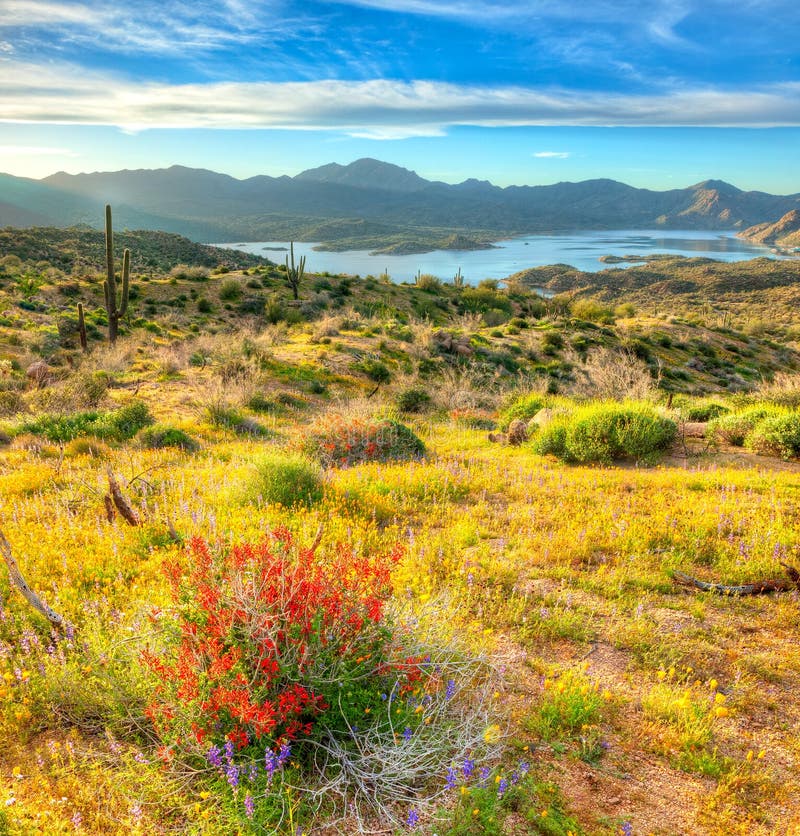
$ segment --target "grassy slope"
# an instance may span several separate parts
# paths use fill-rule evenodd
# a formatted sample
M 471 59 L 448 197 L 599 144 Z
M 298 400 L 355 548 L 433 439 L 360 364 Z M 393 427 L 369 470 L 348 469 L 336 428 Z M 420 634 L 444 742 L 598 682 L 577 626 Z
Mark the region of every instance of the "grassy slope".
M 160 564 L 179 549 L 166 534 L 166 514 L 182 535 L 253 537 L 280 520 L 310 539 L 322 522 L 326 545 L 350 536 L 370 548 L 402 540 L 408 553 L 395 578 L 396 589 L 424 605 L 448 594 L 454 628 L 474 635 L 498 654 L 506 668 L 497 706 L 508 723 L 510 749 L 528 753 L 538 779 L 557 783 L 585 834 L 615 834 L 628 821 L 637 833 L 760 834 L 797 832 L 799 681 L 796 595 L 737 600 L 685 593 L 672 586 L 672 569 L 733 583 L 776 574 L 776 555 L 797 562 L 796 466 L 750 456 L 673 458 L 657 469 L 567 467 L 520 449 L 495 446 L 464 421 L 464 410 L 488 417 L 495 391 L 514 384 L 472 366 L 462 369 L 431 347 L 429 326 L 397 321 L 426 313 L 443 324 L 457 323 L 456 289 L 436 292 L 353 281 L 346 296 L 336 280 L 321 278 L 316 291 L 342 317 L 288 330 L 281 324 L 245 334 L 229 333 L 245 321 L 239 307 L 249 297 L 288 299 L 277 274 L 235 275 L 243 296 L 229 303 L 218 298 L 228 274 L 200 282 L 157 278 L 143 284 L 133 313 L 142 328 L 110 351 L 97 343 L 84 368 L 106 370 L 112 381 L 105 406 L 143 398 L 157 417 L 185 428 L 203 444 L 199 454 L 143 450 L 136 445 L 58 448 L 26 436 L 0 451 L 0 522 L 30 583 L 78 625 L 91 647 L 59 680 L 28 671 L 15 638 L 41 624 L 3 580 L 4 615 L 0 637 L 14 657 L 0 665 L 0 722 L 9 746 L 2 762 L 0 827 L 12 833 L 71 833 L 78 812 L 85 832 L 226 832 L 215 796 L 203 797 L 203 782 L 175 783 L 157 767 L 151 748 L 127 742 L 123 706 L 136 696 L 116 694 L 109 710 L 103 695 L 118 666 L 130 677 L 129 640 L 153 629 L 141 613 L 166 599 Z M 242 503 L 239 490 L 259 449 L 292 446 L 311 416 L 334 409 L 371 410 L 413 380 L 434 392 L 440 410 L 412 421 L 432 453 L 421 465 L 367 465 L 328 473 L 325 499 L 310 510 L 293 511 Z M 461 322 L 493 369 L 501 351 L 530 370 L 565 358 L 543 354 L 543 335 L 555 329 L 567 338 L 638 339 L 660 359 L 684 366 L 700 339 L 723 359 L 742 353 L 752 368 L 780 367 L 786 345 L 641 315 L 603 331 L 556 317 L 518 331 Z M 50 280 L 28 297 L 35 309 L 21 308 L 18 282 L 3 281 L 3 356 L 24 362 L 43 346 L 66 373 L 78 356 L 71 347 L 45 340 L 56 314 L 74 303 Z M 105 523 L 101 503 L 106 459 L 128 480 L 130 494 L 149 509 L 141 530 Z M 259 421 L 272 432 L 264 441 L 244 440 L 208 423 L 206 409 L 221 400 L 239 404 L 261 394 Z M 604 704 L 584 729 L 552 722 L 554 704 L 580 707 L 587 699 L 583 676 L 599 684 Z M 358 362 L 381 358 L 395 379 L 367 404 L 354 400 L 375 388 Z M 557 833 L 536 808 L 510 813 L 513 833 Z M 691 371 L 690 387 L 714 388 L 721 372 Z M 192 290 L 212 301 L 212 312 L 198 316 Z M 95 298 L 96 284 L 74 279 L 81 298 Z M 419 379 L 419 361 L 432 361 L 440 376 Z M 713 679 L 725 701 L 713 701 Z M 669 347 L 652 337 L 667 333 Z

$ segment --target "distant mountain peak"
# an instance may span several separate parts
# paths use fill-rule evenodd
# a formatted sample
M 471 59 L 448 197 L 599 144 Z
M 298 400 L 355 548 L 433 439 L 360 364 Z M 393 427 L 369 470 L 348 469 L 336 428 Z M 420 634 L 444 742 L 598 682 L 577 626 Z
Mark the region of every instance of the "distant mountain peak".
M 722 194 L 738 194 L 742 191 L 731 184 L 721 180 L 710 179 L 693 185 L 688 188 L 692 190 L 716 191 Z
M 305 170 L 296 176 L 294 180 L 332 183 L 357 187 L 403 192 L 411 192 L 423 189 L 430 185 L 430 182 L 422 178 L 415 172 L 397 165 L 370 158 L 361 158 L 347 165 L 332 163 L 317 168 Z

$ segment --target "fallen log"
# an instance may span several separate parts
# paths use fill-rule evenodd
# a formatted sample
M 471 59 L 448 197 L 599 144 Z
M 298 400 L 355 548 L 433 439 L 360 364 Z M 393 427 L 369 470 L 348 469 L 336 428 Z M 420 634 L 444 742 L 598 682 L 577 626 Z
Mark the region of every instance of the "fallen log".
M 674 571 L 672 580 L 678 585 L 699 590 L 727 596 L 739 596 L 765 594 L 776 592 L 782 592 L 800 589 L 800 572 L 792 567 L 782 563 L 787 572 L 788 579 L 772 579 L 741 585 L 727 585 L 703 581 L 680 571 Z

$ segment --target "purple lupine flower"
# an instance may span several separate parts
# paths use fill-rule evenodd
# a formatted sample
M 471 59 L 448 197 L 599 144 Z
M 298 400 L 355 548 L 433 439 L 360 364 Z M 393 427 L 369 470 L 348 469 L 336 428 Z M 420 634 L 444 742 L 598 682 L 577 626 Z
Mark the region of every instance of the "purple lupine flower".
M 487 786 L 489 778 L 491 774 L 491 769 L 488 767 L 481 767 L 479 771 L 480 781 L 479 786 L 483 788 Z
M 419 822 L 419 815 L 417 811 L 413 809 L 411 809 L 408 814 L 406 822 L 407 828 L 411 829 L 415 828 Z
M 138 822 L 141 818 L 143 814 L 143 810 L 140 803 L 137 801 L 131 806 L 130 813 L 134 820 L 134 821 Z
M 258 773 L 258 768 L 256 762 L 251 762 L 249 766 L 248 778 L 251 783 L 255 781 L 257 777 Z
M 232 788 L 236 788 L 239 784 L 239 771 L 238 767 L 234 763 L 230 763 L 226 769 L 226 777 L 228 782 Z
M 473 775 L 475 768 L 475 761 L 469 758 L 465 758 L 463 763 L 462 770 L 463 775 L 465 779 L 469 779 Z
M 524 776 L 529 772 L 530 768 L 529 764 L 525 761 L 521 761 L 518 768 L 520 775 Z
M 234 753 L 234 745 L 232 741 L 228 740 L 224 745 L 224 752 L 226 760 L 230 763 L 232 761 Z
M 254 814 L 255 809 L 255 805 L 252 796 L 248 793 L 245 798 L 244 802 L 244 806 L 246 814 L 248 818 L 252 818 Z
M 452 699 L 456 692 L 456 684 L 454 680 L 449 679 L 446 686 L 445 697 L 448 701 Z
M 82 820 L 82 815 L 78 810 L 72 815 L 71 821 L 73 826 L 76 831 L 81 828 Z
M 628 822 L 624 822 L 621 826 L 620 833 L 624 836 L 633 836 L 633 827 L 632 823 Z
M 142 764 L 148 764 L 149 761 L 142 752 L 137 752 L 134 756 L 134 760 Z
M 291 754 L 291 750 L 289 744 L 283 743 L 280 747 L 277 762 L 278 766 L 282 767 L 288 760 Z
M 268 777 L 268 782 L 271 783 L 274 773 L 277 768 L 277 758 L 271 750 L 267 749 L 265 756 L 265 766 Z
M 217 745 L 212 745 L 208 752 L 206 757 L 208 761 L 212 766 L 217 767 L 221 767 L 222 765 L 221 755 L 222 753 L 221 749 Z
M 499 781 L 497 792 L 498 792 L 498 798 L 502 798 L 509 786 L 509 783 L 507 779 L 504 778 Z
M 446 789 L 452 789 L 456 787 L 457 783 L 457 777 L 455 769 L 451 766 L 447 771 L 446 780 Z

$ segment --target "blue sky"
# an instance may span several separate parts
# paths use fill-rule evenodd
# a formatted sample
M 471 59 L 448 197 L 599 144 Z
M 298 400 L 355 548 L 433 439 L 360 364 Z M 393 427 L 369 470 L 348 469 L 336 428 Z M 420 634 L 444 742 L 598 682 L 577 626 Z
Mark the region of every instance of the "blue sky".
M 800 11 L 795 0 L 585 0 L 581 2 L 486 0 L 332 0 L 311 2 L 140 0 L 135 1 L 0 0 L 0 171 L 36 178 L 61 169 L 73 172 L 186 164 L 241 176 L 294 173 L 316 165 L 371 156 L 409 167 L 426 177 L 454 182 L 473 176 L 503 185 L 607 177 L 657 189 L 683 186 L 708 178 L 726 179 L 743 188 L 800 193 Z

